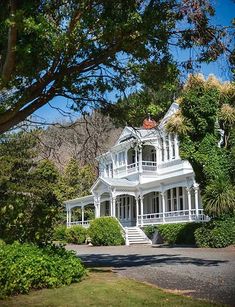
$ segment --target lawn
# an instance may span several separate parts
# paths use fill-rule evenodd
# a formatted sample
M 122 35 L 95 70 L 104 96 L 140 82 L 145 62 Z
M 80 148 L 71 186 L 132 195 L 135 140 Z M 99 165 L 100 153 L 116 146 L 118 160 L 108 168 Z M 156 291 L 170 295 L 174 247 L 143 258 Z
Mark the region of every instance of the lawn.
M 207 306 L 214 306 L 214 304 L 207 302 L 186 297 L 162 291 L 153 286 L 142 283 L 119 276 L 119 275 L 109 271 L 101 271 L 96 270 L 89 272 L 88 276 L 81 282 L 55 289 L 45 289 L 36 291 L 32 291 L 27 295 L 21 295 L 13 297 L 0 301 L 0 306 L 5 307 L 18 306 L 16 307 L 38 306 L 49 307 L 56 306 L 56 307 L 63 306 L 69 307 L 72 306 L 116 306 L 120 307 L 123 306 L 127 307 L 150 306 L 198 306 L 202 307 Z

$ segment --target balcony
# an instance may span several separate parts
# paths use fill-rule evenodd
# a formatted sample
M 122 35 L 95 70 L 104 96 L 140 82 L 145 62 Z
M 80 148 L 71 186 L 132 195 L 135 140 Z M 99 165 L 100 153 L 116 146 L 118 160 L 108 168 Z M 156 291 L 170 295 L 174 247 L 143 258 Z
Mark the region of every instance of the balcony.
M 158 170 L 161 174 L 164 170 L 164 168 L 173 167 L 183 167 L 183 161 L 179 159 L 175 160 L 158 163 L 155 161 L 146 161 L 138 162 L 120 166 L 114 169 L 114 177 L 118 177 L 117 178 L 121 177 L 140 172 L 143 173 L 147 174 L 148 173 L 153 174 L 158 172 Z

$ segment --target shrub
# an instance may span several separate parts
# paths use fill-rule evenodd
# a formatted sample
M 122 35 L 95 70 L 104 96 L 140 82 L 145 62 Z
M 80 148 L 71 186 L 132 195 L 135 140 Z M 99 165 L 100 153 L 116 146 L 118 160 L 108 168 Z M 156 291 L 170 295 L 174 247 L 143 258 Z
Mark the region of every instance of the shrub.
M 216 248 L 225 247 L 230 245 L 235 244 L 235 217 L 228 217 L 226 218 L 220 219 L 216 219 L 212 220 L 207 223 L 206 223 L 200 228 L 195 231 L 196 246 L 200 247 L 209 247 Z
M 84 227 L 80 225 L 76 225 L 66 229 L 65 234 L 66 234 L 66 238 L 68 243 L 81 244 L 85 242 L 87 235 L 87 231 Z
M 92 244 L 98 246 L 104 245 L 105 246 L 111 246 L 120 245 L 124 244 L 124 240 L 122 230 L 118 222 L 115 218 L 109 217 L 100 217 L 102 218 L 98 218 L 91 222 L 91 224 L 88 230 L 88 233 L 90 237 L 91 241 Z
M 144 232 L 149 239 L 152 240 L 153 236 L 156 231 L 157 227 L 152 225 L 147 225 L 149 226 L 145 226 L 143 229 Z
M 58 226 L 54 228 L 53 237 L 54 240 L 59 241 L 65 242 L 67 241 L 66 232 L 67 227 L 64 225 L 58 225 Z
M 62 285 L 67 285 L 80 280 L 85 273 L 85 270 L 81 262 L 76 256 L 74 252 L 66 251 L 63 247 L 53 246 L 47 246 L 43 248 L 39 248 L 37 245 L 13 243 L 12 245 L 2 245 L 0 251 L 0 296 L 3 297 L 7 295 L 22 293 L 27 293 L 30 289 L 49 288 L 58 287 Z
M 157 228 L 164 241 L 170 244 L 195 244 L 195 238 L 194 233 L 197 228 L 201 227 L 201 223 L 180 223 L 176 224 L 165 224 L 157 226 Z

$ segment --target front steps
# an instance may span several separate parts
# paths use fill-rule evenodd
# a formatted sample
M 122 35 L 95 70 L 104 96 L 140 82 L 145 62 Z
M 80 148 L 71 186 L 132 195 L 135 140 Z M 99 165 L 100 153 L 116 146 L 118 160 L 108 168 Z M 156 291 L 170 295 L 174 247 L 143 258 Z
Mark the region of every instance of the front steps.
M 125 228 L 126 236 L 126 245 L 149 244 L 147 245 L 152 244 L 152 242 L 139 227 L 127 227 Z

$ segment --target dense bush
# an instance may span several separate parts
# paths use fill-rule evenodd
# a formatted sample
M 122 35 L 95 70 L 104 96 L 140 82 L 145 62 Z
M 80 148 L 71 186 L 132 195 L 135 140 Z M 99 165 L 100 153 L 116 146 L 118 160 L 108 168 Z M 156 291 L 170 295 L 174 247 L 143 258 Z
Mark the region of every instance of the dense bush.
M 195 235 L 196 243 L 198 247 L 215 247 L 213 248 L 225 247 L 229 245 L 235 244 L 235 217 L 228 217 L 230 218 L 219 219 L 221 220 L 215 219 L 210 221 L 210 222 L 203 224 L 201 228 L 200 228 L 195 231 Z
M 66 235 L 66 241 L 69 243 L 80 244 L 85 243 L 85 242 L 87 235 L 87 229 L 80 225 L 76 225 L 66 229 L 65 233 Z
M 157 226 L 149 225 L 147 227 L 146 225 L 143 229 L 144 232 L 149 239 L 152 240 L 153 238 L 154 233 L 156 232 Z
M 59 241 L 66 242 L 67 240 L 66 233 L 66 229 L 67 229 L 66 225 L 59 225 L 54 228 L 53 237 L 54 240 Z
M 195 244 L 195 238 L 194 233 L 197 228 L 201 227 L 201 223 L 181 223 L 177 224 L 165 224 L 157 226 L 157 228 L 164 241 L 170 244 Z
M 63 247 L 49 246 L 42 248 L 40 248 L 34 245 L 15 243 L 11 245 L 2 245 L 0 249 L 0 296 L 3 297 L 7 295 L 22 293 L 27 293 L 30 289 L 49 288 L 57 287 L 63 285 L 67 285 L 80 280 L 85 273 L 85 270 L 80 261 L 72 251 L 66 251 Z
M 88 231 L 91 241 L 92 244 L 98 246 L 103 245 L 105 246 L 120 245 L 124 244 L 124 240 L 122 230 L 117 220 L 111 217 L 102 217 L 92 221 Z

